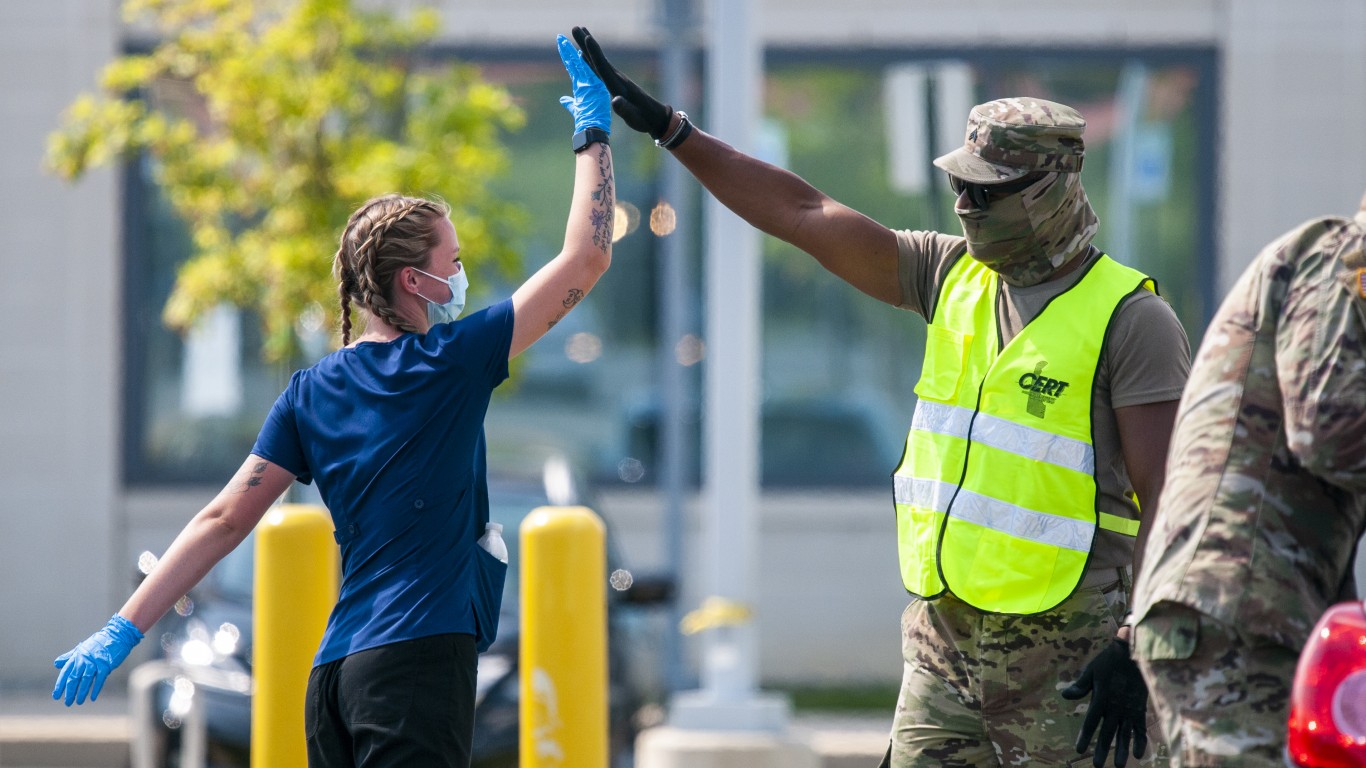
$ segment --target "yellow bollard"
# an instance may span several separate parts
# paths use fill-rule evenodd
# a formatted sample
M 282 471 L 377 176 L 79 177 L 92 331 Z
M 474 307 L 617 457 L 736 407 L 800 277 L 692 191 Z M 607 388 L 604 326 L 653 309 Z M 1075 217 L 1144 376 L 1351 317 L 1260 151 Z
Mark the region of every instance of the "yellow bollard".
M 254 693 L 252 702 L 250 764 L 275 768 L 303 768 L 307 765 L 304 725 L 304 704 L 308 676 L 328 618 L 338 593 L 338 551 L 332 534 L 334 529 L 328 513 L 321 506 L 284 504 L 270 510 L 256 529 L 253 616 L 254 631 L 253 650 Z
M 600 517 L 585 507 L 538 507 L 520 524 L 521 574 L 520 703 L 520 765 L 524 768 L 605 768 L 608 764 L 605 528 Z

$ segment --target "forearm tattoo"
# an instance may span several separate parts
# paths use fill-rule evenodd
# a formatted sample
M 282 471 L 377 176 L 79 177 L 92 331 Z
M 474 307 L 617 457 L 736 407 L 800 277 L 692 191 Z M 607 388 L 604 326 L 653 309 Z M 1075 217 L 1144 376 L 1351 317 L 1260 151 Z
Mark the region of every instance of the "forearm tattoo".
M 245 493 L 252 488 L 260 485 L 263 481 L 265 472 L 267 468 L 267 462 L 263 461 L 259 461 L 248 471 L 240 486 L 236 491 L 238 493 Z
M 592 229 L 592 242 L 604 253 L 609 253 L 613 241 L 615 204 L 614 178 L 610 153 L 606 146 L 599 144 L 596 150 L 596 159 L 599 181 L 596 187 L 591 193 L 592 205 L 589 212 L 589 222 Z M 548 324 L 547 329 L 553 328 L 577 304 L 585 297 L 585 291 L 578 288 L 571 288 L 561 303 L 563 308 Z
M 593 228 L 593 242 L 604 252 L 608 251 L 613 241 L 614 219 L 614 178 L 607 149 L 600 146 L 597 157 L 600 180 L 598 187 L 593 191 L 591 197 L 595 204 L 590 213 L 590 223 Z

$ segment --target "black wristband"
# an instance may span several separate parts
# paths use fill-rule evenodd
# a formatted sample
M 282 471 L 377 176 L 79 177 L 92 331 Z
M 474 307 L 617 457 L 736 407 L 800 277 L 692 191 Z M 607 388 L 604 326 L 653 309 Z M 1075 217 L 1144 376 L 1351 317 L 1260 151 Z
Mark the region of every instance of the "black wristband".
M 592 128 L 590 127 L 577 132 L 573 135 L 571 147 L 574 152 L 578 153 L 589 147 L 592 143 L 598 143 L 609 144 L 609 136 L 608 132 L 600 128 Z
M 693 129 L 691 122 L 686 112 L 679 110 L 677 113 L 680 119 L 678 127 L 674 131 L 674 132 L 666 137 L 656 140 L 656 145 L 667 150 L 673 150 L 687 139 Z

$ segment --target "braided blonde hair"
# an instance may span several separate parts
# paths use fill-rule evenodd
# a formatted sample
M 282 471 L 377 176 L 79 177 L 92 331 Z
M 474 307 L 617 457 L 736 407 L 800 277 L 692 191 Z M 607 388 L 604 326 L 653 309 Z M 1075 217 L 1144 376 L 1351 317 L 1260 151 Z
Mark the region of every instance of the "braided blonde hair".
M 350 305 L 354 303 L 401 331 L 418 332 L 413 325 L 399 316 L 393 308 L 393 282 L 396 274 L 404 267 L 422 268 L 439 239 L 438 223 L 449 215 L 451 209 L 443 201 L 389 194 L 369 200 L 353 213 L 347 223 L 334 259 L 333 273 L 338 282 L 340 305 L 342 346 L 349 344 L 352 327 Z

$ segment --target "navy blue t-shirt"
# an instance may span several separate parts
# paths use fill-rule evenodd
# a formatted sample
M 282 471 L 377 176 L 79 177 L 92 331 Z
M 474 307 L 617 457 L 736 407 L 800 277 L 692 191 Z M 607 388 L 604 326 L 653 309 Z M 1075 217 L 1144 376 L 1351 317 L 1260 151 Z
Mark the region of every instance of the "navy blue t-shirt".
M 303 483 L 315 481 L 333 520 L 342 560 L 342 588 L 314 661 L 317 666 L 365 649 L 436 634 L 477 632 L 472 595 L 476 587 L 476 545 L 489 516 L 483 423 L 493 389 L 506 378 L 513 325 L 512 303 L 508 300 L 454 322 L 434 326 L 427 334 L 407 334 L 387 343 L 366 342 L 332 353 L 310 368 L 296 372 L 268 416 L 251 452 L 293 473 Z

